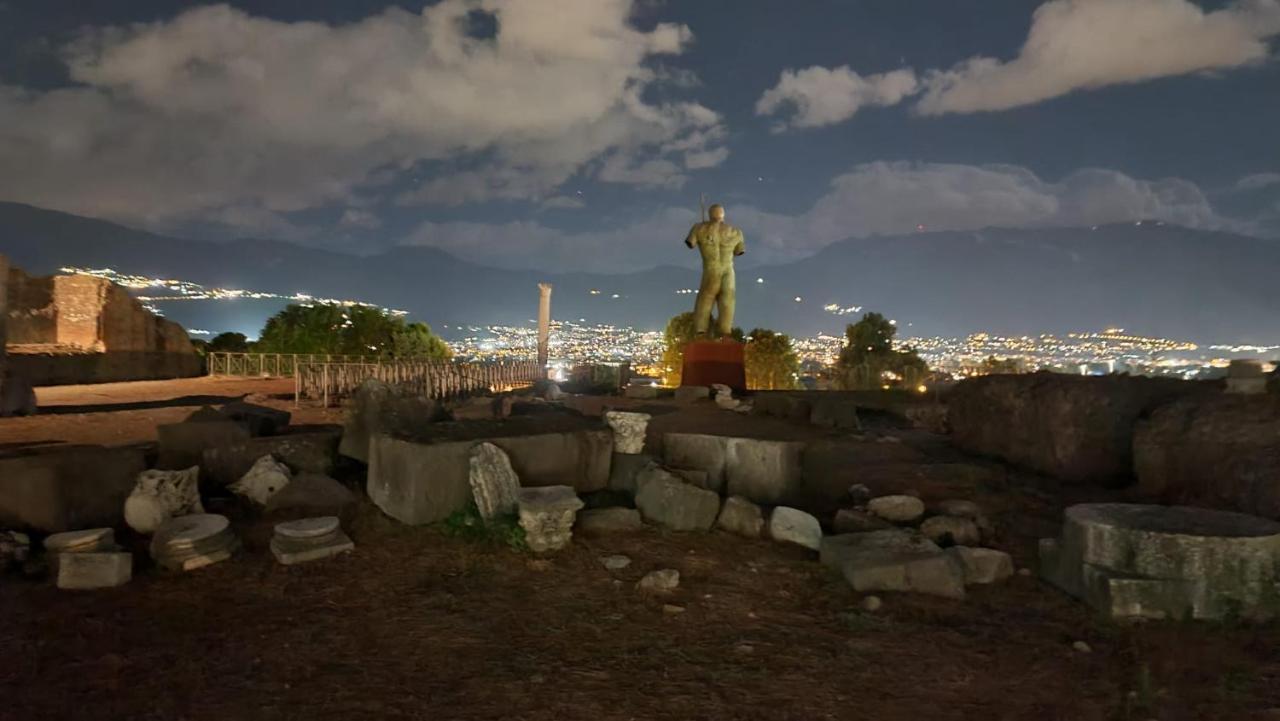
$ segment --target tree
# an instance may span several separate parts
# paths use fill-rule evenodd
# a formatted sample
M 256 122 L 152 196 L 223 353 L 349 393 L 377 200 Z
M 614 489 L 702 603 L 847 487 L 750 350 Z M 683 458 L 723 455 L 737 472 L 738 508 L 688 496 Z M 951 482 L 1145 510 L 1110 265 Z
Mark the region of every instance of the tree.
M 662 356 L 662 365 L 664 370 L 662 378 L 663 385 L 670 387 L 679 386 L 681 382 L 684 347 L 695 339 L 694 324 L 694 315 L 691 311 L 676 315 L 670 319 L 664 331 L 664 348 Z M 731 331 L 731 337 L 740 342 L 744 341 L 742 328 L 734 327 Z
M 745 352 L 746 379 L 748 388 L 760 390 L 775 390 L 792 389 L 798 387 L 799 359 L 793 348 L 789 336 L 767 329 L 754 329 L 747 337 Z
M 407 323 L 402 319 L 372 306 L 346 306 L 319 303 L 311 305 L 289 305 L 266 322 L 257 345 L 258 351 L 270 353 L 287 353 L 447 358 L 452 354 L 448 347 L 425 323 Z
M 859 322 L 846 326 L 846 345 L 842 348 L 837 364 L 837 383 L 845 389 L 877 389 L 888 383 L 916 387 L 927 372 L 927 366 L 913 349 L 895 350 L 894 345 L 896 326 L 879 313 L 871 312 L 864 315 Z
M 980 375 L 1011 374 L 1023 373 L 1023 367 L 1021 361 L 1016 358 L 998 358 L 993 355 L 984 360 L 979 369 Z
M 241 353 L 249 351 L 249 344 L 245 335 L 237 332 L 224 332 L 212 338 L 208 343 L 207 348 L 208 352 L 231 352 Z

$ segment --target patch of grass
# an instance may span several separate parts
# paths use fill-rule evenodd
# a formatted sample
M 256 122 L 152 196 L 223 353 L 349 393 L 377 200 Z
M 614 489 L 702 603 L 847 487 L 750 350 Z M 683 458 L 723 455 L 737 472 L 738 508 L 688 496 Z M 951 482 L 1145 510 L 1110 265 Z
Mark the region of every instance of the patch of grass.
M 440 524 L 445 535 L 468 541 L 504 545 L 516 550 L 528 550 L 524 529 L 519 525 L 515 516 L 503 516 L 486 523 L 479 513 L 475 504 L 471 503 L 464 509 L 453 513 Z

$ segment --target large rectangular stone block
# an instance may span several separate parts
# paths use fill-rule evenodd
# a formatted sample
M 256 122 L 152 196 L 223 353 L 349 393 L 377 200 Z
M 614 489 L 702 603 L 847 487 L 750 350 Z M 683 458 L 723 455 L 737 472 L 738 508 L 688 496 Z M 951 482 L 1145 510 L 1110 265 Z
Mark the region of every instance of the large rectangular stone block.
M 703 434 L 679 433 L 668 433 L 663 436 L 663 457 L 665 464 L 673 468 L 699 470 L 707 473 L 707 483 L 709 489 L 718 491 L 724 484 L 729 437 Z
M 0 527 L 27 528 L 50 533 L 90 527 L 118 526 L 123 522 L 123 504 L 135 484 L 137 476 L 146 468 L 144 448 L 138 447 L 107 448 L 98 446 L 73 446 L 52 448 L 0 458 Z
M 228 420 L 224 421 L 204 421 L 157 425 L 159 448 L 158 469 L 177 470 L 200 465 L 205 449 L 237 444 L 251 439 L 246 425 Z
M 427 524 L 443 520 L 453 513 L 466 508 L 473 498 L 469 480 L 469 459 L 474 440 L 436 443 L 418 443 L 396 439 L 385 435 L 376 434 L 370 438 L 367 492 L 371 500 L 387 515 L 408 524 Z
M 576 492 L 583 493 L 601 490 L 608 487 L 613 446 L 612 432 L 607 430 L 590 430 L 558 433 L 503 437 L 485 439 L 502 449 L 507 453 L 522 485 L 527 487 L 565 485 L 572 486 Z
M 764 504 L 777 504 L 795 498 L 800 489 L 802 474 L 802 454 L 805 444 L 801 442 L 787 441 L 770 441 L 746 438 L 733 438 L 728 441 L 725 468 L 726 489 L 728 494 L 742 496 L 754 502 Z
M 125 552 L 85 552 L 60 554 L 57 570 L 56 584 L 58 588 L 68 590 L 87 590 L 116 587 L 129 582 L 132 577 L 132 554 Z
M 341 432 L 341 428 L 317 426 L 318 430 L 306 432 L 292 432 L 281 435 L 260 437 L 205 449 L 201 455 L 201 480 L 217 486 L 225 486 L 237 481 L 263 456 L 270 455 L 286 465 L 295 473 L 313 473 L 331 476 L 336 460 Z

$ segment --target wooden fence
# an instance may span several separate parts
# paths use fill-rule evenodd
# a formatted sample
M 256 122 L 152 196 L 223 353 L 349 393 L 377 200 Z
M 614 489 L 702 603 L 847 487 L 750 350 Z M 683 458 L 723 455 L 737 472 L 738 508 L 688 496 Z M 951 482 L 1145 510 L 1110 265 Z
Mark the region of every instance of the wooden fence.
M 543 377 L 544 373 L 535 361 L 480 363 L 460 363 L 433 360 L 429 361 L 385 361 L 364 363 L 350 362 L 299 362 L 295 374 L 295 403 L 303 399 L 318 400 L 325 406 L 350 395 L 363 381 L 374 379 L 406 388 L 423 397 L 446 399 L 483 391 L 501 391 L 526 386 Z
M 374 363 L 380 360 L 377 356 L 342 355 L 336 354 L 294 354 L 214 352 L 207 355 L 208 375 L 248 377 L 270 376 L 279 377 L 293 377 L 301 364 L 310 363 Z

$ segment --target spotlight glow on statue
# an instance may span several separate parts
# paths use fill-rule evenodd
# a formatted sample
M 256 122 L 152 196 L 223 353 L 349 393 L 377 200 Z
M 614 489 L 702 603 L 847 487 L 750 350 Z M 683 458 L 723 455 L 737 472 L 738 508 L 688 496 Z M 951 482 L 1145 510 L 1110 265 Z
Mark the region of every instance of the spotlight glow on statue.
M 700 251 L 703 266 L 702 275 L 694 310 L 695 337 L 704 338 L 708 335 L 712 305 L 717 307 L 716 335 L 721 338 L 729 337 L 732 329 L 735 307 L 735 281 L 734 258 L 745 253 L 744 238 L 741 230 L 724 222 L 725 212 L 723 206 L 714 203 L 709 209 L 709 220 L 693 225 L 684 243 L 691 249 L 696 248 Z

